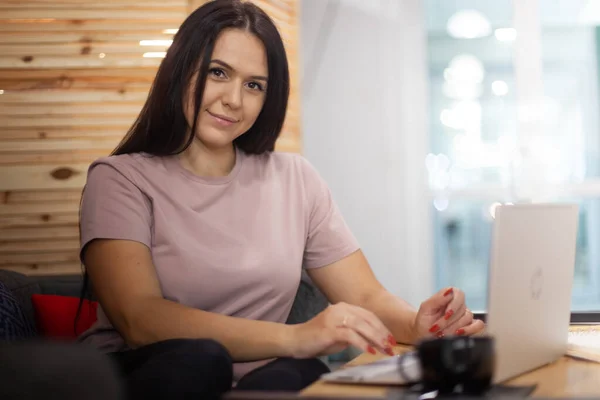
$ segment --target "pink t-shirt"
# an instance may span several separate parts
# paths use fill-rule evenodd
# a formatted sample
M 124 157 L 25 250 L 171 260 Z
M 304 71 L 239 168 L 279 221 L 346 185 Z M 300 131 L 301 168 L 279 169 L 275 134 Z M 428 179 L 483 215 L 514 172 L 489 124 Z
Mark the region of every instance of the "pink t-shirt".
M 222 177 L 200 177 L 183 168 L 176 157 L 155 157 L 143 154 L 132 154 L 107 157 L 96 161 L 90 166 L 82 201 L 81 226 L 81 249 L 93 239 L 102 238 L 135 240 L 144 244 L 150 249 L 164 298 L 198 309 L 235 317 L 284 323 L 289 315 L 301 277 L 302 268 L 318 268 L 344 258 L 360 247 L 344 221 L 325 182 L 305 158 L 296 154 L 278 152 L 260 155 L 248 155 L 236 149 L 236 162 L 229 175 Z M 100 307 L 97 323 L 79 338 L 109 352 L 129 349 L 122 337 L 111 325 Z M 234 373 L 236 380 L 250 370 L 265 362 L 235 364 Z

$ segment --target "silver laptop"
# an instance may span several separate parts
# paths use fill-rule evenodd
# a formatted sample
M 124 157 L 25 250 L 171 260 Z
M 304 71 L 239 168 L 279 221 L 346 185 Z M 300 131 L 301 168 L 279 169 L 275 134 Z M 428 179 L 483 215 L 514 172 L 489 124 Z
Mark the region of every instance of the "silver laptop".
M 541 205 L 527 205 L 501 206 L 496 209 L 493 236 L 488 295 L 487 333 L 495 338 L 497 360 L 494 382 L 501 382 L 554 361 L 566 353 L 567 347 L 575 260 L 578 219 L 578 209 L 576 205 L 551 204 Z
M 567 347 L 578 220 L 578 206 L 569 204 L 521 204 L 498 206 L 495 211 L 488 281 L 488 308 L 486 333 L 495 338 L 496 352 L 496 367 L 493 382 L 498 383 L 554 361 L 565 354 Z M 419 381 L 421 374 L 418 360 L 413 353 L 406 357 L 388 357 L 370 364 L 346 368 L 323 375 L 324 381 L 386 385 L 399 385 Z

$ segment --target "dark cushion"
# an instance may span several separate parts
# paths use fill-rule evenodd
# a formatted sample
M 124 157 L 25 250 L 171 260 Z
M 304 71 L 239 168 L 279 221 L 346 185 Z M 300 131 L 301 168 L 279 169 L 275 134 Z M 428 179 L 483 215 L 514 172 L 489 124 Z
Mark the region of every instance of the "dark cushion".
M 301 281 L 291 310 L 286 323 L 291 324 L 303 323 L 311 319 L 325 309 L 329 304 L 328 300 L 323 294 L 310 280 L 307 275 L 303 272 L 303 277 Z
M 27 318 L 23 310 L 19 301 L 8 287 L 0 281 L 0 340 L 11 341 L 26 339 L 36 336 L 36 331 L 31 319 Z
M 83 274 L 79 275 L 44 276 L 34 277 L 33 278 L 40 287 L 40 294 L 47 294 L 74 297 L 80 297 L 83 283 Z M 94 297 L 88 284 L 86 298 L 91 299 Z
M 35 322 L 35 316 L 31 301 L 31 296 L 36 293 L 40 293 L 40 288 L 39 284 L 27 276 L 10 270 L 0 270 L 0 281 L 4 284 L 6 288 L 10 290 L 18 301 L 25 315 L 33 326 Z
M 31 300 L 32 295 L 37 294 L 51 294 L 76 297 L 80 297 L 82 285 L 82 275 L 44 276 L 27 276 L 14 271 L 6 270 L 0 270 L 0 282 L 4 283 L 9 290 L 10 289 L 21 305 L 23 311 L 31 323 L 35 324 L 35 315 Z

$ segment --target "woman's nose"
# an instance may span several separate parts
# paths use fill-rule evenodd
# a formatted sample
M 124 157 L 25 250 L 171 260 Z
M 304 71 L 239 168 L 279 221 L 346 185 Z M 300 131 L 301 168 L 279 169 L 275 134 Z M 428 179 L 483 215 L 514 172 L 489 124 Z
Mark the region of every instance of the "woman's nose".
M 231 108 L 237 108 L 241 107 L 242 101 L 242 85 L 236 82 L 232 82 L 232 83 L 228 85 L 222 96 L 222 100 L 224 104 L 229 106 Z

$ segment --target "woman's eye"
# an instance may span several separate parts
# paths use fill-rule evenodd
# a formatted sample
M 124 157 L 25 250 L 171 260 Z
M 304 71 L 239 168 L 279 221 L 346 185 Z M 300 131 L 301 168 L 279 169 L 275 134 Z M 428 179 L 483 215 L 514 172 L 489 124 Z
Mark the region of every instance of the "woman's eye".
M 219 78 L 225 76 L 225 72 L 221 69 L 217 68 L 211 68 L 209 72 L 214 76 Z
M 249 84 L 248 82 L 248 87 L 253 90 L 256 90 L 263 91 L 263 86 L 260 84 L 256 82 L 250 82 Z

